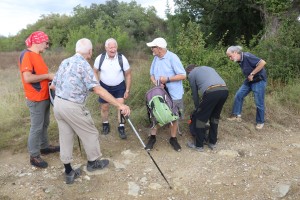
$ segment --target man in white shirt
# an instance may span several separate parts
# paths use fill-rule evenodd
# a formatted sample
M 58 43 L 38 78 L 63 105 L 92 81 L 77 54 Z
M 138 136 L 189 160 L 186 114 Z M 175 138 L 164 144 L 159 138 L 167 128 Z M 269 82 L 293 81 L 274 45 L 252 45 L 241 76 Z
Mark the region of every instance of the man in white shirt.
M 125 100 L 129 97 L 130 88 L 131 84 L 131 70 L 128 61 L 125 56 L 117 52 L 118 45 L 116 40 L 112 38 L 108 38 L 105 43 L 105 47 L 106 53 L 101 54 L 95 59 L 94 66 L 94 73 L 100 84 L 104 88 L 113 96 L 117 99 L 117 101 L 123 104 Z M 110 104 L 100 97 L 99 101 L 101 104 L 101 108 L 100 106 L 102 121 L 103 129 L 102 134 L 106 135 L 110 132 L 109 115 L 109 110 Z M 118 129 L 119 135 L 121 139 L 126 139 L 127 137 L 125 132 L 124 123 L 121 118 L 120 113 L 118 113 L 118 118 L 119 124 Z

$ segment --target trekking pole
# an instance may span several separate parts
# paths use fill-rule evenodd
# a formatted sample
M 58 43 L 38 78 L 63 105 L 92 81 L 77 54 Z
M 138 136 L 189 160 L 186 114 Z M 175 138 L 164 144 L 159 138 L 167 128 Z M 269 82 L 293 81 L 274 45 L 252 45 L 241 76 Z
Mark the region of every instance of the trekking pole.
M 81 156 L 82 158 L 82 152 L 80 139 L 78 135 L 77 136 L 78 142 Z
M 152 156 L 151 155 L 149 151 L 144 148 L 146 147 L 143 141 L 136 130 L 131 121 L 128 116 L 127 118 L 126 116 L 126 118 L 130 125 L 133 130 L 141 143 L 143 146 L 143 147 L 146 151 L 157 168 L 162 176 L 169 186 L 170 189 L 172 189 L 172 188 L 168 181 L 159 167 Z M 122 116 L 124 117 L 123 114 Z

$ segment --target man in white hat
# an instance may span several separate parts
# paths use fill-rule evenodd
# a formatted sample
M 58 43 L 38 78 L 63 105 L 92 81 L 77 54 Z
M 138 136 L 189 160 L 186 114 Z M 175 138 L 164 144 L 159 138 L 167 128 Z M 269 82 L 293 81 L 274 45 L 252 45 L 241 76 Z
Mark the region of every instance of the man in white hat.
M 166 49 L 167 43 L 164 38 L 157 38 L 150 42 L 146 45 L 151 48 L 152 52 L 153 52 L 154 58 L 151 65 L 150 72 L 151 80 L 156 86 L 156 82 L 159 81 L 161 85 L 168 91 L 174 103 L 178 108 L 182 116 L 183 112 L 183 95 L 184 93 L 182 81 L 186 78 L 186 72 L 178 56 L 172 52 Z M 169 141 L 175 151 L 181 151 L 181 147 L 178 142 L 176 137 L 177 133 L 178 125 L 178 121 L 174 121 L 170 127 L 171 136 Z M 148 142 L 146 146 L 146 150 L 151 150 L 156 141 L 157 125 L 151 129 L 151 134 Z

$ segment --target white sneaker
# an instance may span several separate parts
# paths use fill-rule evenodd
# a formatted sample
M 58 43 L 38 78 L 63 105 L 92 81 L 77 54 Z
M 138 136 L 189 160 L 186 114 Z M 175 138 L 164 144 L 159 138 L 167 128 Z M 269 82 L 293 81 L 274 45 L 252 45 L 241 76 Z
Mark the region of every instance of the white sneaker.
M 261 130 L 263 128 L 264 124 L 264 123 L 260 124 L 257 124 L 256 127 L 257 130 Z
M 228 118 L 227 119 L 227 120 L 232 121 L 242 122 L 242 120 L 241 115 L 233 115 Z

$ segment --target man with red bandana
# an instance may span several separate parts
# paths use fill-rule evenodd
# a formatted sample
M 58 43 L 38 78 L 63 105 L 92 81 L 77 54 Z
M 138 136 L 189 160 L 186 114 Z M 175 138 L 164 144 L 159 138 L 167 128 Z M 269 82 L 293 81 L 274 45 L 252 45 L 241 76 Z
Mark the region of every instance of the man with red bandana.
M 50 113 L 50 104 L 48 88 L 48 82 L 52 80 L 54 76 L 54 74 L 48 72 L 48 68 L 41 55 L 49 46 L 49 38 L 43 31 L 35 31 L 26 39 L 25 43 L 28 48 L 22 51 L 19 60 L 19 66 L 26 99 L 26 103 L 30 111 L 31 125 L 28 140 L 28 149 L 30 156 L 30 163 L 34 166 L 41 168 L 46 168 L 49 164 L 40 157 L 41 154 L 47 154 L 57 152 L 59 152 L 59 146 L 55 146 L 49 145 L 48 138 L 48 133 L 47 131 L 49 123 Z

